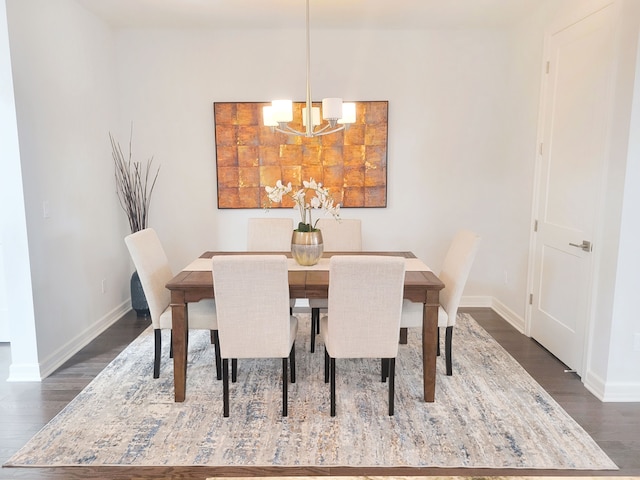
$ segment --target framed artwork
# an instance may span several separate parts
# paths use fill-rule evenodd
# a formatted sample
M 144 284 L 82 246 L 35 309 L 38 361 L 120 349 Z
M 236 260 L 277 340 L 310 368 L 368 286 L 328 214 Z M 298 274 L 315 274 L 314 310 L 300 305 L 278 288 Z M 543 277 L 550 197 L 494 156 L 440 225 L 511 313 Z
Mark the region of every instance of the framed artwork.
M 250 209 L 263 208 L 269 205 L 264 186 L 274 186 L 279 179 L 285 184 L 291 182 L 294 188 L 302 188 L 302 181 L 313 178 L 328 188 L 335 202 L 339 202 L 343 208 L 356 207 L 386 207 L 387 191 L 387 173 L 388 101 L 356 102 L 356 122 L 343 131 L 327 135 L 310 138 L 283 134 L 262 125 L 262 108 L 269 102 L 214 102 L 214 108 L 218 209 Z M 293 128 L 303 130 L 301 123 L 303 102 L 295 102 Z M 293 206 L 285 201 L 270 208 L 289 208 Z

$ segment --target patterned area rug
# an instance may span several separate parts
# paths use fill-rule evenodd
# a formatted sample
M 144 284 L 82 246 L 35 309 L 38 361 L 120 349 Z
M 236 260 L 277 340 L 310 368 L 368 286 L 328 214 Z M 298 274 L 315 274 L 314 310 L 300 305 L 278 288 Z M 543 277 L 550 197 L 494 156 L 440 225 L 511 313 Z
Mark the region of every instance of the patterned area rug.
M 541 388 L 507 352 L 468 315 L 461 314 L 454 335 L 454 376 L 445 376 L 443 359 L 438 359 L 436 403 L 422 403 L 421 351 L 418 331 L 410 330 L 408 345 L 400 345 L 396 373 L 396 401 L 394 418 L 387 415 L 387 383 L 380 383 L 380 360 L 343 360 L 337 362 L 337 418 L 329 415 L 329 386 L 323 382 L 323 348 L 320 344 L 313 355 L 309 351 L 309 315 L 298 315 L 300 324 L 297 342 L 297 383 L 289 386 L 289 418 L 281 417 L 281 360 L 239 360 L 238 382 L 231 385 L 230 418 L 222 417 L 222 382 L 215 379 L 214 354 L 208 332 L 196 331 L 190 333 L 186 402 L 173 402 L 172 362 L 168 359 L 168 334 L 163 338 L 165 347 L 160 380 L 152 378 L 153 335 L 150 328 L 134 341 L 59 414 L 7 462 L 7 466 L 119 465 L 218 466 L 395 466 L 558 469 L 618 469 L 590 436 Z

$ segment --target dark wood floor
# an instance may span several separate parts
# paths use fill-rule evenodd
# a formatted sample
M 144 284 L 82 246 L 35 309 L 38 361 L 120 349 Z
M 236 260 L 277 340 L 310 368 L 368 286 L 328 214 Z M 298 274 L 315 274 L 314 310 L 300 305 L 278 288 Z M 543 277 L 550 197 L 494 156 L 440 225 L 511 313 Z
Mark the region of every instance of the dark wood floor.
M 472 315 L 556 400 L 585 429 L 621 469 L 617 471 L 591 471 L 488 469 L 388 468 L 273 468 L 146 467 L 142 468 L 116 467 L 28 468 L 1 468 L 0 479 L 156 479 L 161 478 L 202 479 L 213 476 L 280 476 L 409 475 L 432 476 L 446 475 L 479 476 L 521 475 L 534 476 L 640 476 L 640 403 L 603 403 L 588 392 L 575 374 L 564 373 L 565 366 L 534 341 L 520 334 L 491 309 L 463 309 Z M 40 383 L 7 383 L 9 360 L 9 346 L 0 343 L 0 464 L 4 462 L 23 445 L 73 398 L 125 347 L 150 323 L 146 320 L 138 318 L 131 312 L 76 355 L 55 373 Z

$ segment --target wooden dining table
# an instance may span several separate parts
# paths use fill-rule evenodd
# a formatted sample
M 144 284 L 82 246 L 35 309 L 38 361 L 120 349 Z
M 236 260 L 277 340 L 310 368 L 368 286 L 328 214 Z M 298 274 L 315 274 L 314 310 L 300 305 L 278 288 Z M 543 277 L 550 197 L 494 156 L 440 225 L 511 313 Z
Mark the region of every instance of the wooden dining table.
M 431 402 L 435 401 L 437 337 L 437 328 L 439 300 L 439 292 L 444 286 L 441 280 L 411 252 L 368 252 L 333 252 L 324 254 L 318 265 L 307 267 L 297 265 L 289 252 L 281 252 L 289 258 L 289 285 L 291 298 L 328 298 L 329 275 L 328 260 L 332 255 L 375 255 L 400 256 L 407 259 L 405 274 L 404 298 L 411 301 L 424 304 L 422 335 L 423 379 L 424 402 Z M 215 255 L 277 254 L 277 252 L 217 252 L 207 251 L 191 263 L 166 284 L 171 293 L 172 325 L 172 342 L 174 358 L 174 397 L 176 402 L 183 402 L 186 398 L 188 327 L 188 303 L 197 302 L 206 298 L 214 298 L 213 278 L 210 259 Z

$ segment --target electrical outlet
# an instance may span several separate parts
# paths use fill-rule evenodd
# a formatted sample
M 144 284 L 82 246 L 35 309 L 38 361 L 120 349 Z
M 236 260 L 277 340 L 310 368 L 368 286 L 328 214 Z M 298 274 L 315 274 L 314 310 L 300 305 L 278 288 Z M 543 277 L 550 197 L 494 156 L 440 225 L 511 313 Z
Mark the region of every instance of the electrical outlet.
M 107 289 L 107 280 L 102 278 L 101 287 L 102 294 L 105 294 Z

